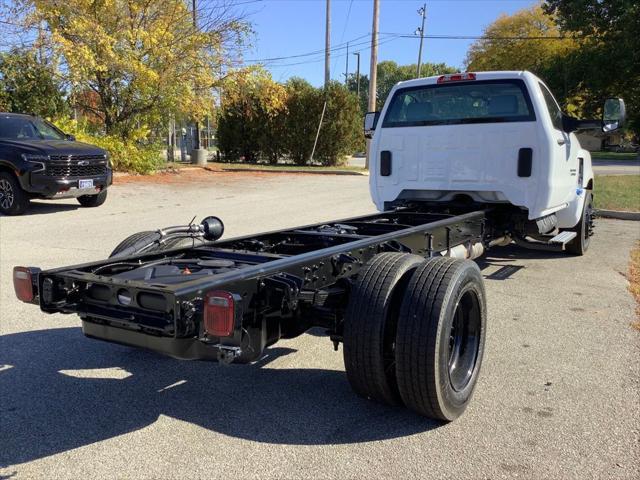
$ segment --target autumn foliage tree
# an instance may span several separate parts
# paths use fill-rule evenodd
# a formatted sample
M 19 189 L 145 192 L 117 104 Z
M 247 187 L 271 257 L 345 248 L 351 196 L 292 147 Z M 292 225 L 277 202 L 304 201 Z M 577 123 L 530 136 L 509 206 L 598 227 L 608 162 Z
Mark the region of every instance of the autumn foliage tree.
M 284 150 L 284 142 L 282 137 L 286 108 L 286 89 L 274 81 L 268 73 L 259 68 L 248 72 L 238 72 L 225 80 L 222 92 L 222 105 L 218 117 L 218 146 L 226 157 L 236 159 L 243 158 L 247 161 L 254 162 L 264 155 L 270 162 L 276 162 Z
M 103 121 L 107 134 L 118 135 L 125 139 L 135 136 L 136 129 L 158 121 L 169 113 L 192 118 L 201 118 L 210 112 L 213 104 L 213 89 L 219 81 L 219 73 L 230 58 L 230 50 L 241 44 L 249 26 L 223 6 L 207 10 L 206 16 L 200 16 L 198 29 L 193 26 L 192 13 L 183 0 L 21 0 L 29 10 L 28 19 L 34 24 L 46 25 L 53 47 L 65 62 L 65 69 L 74 88 L 82 91 L 89 89 L 97 94 L 98 102 L 83 102 L 81 107 L 93 112 Z M 91 97 L 77 96 L 78 102 Z
M 540 74 L 544 73 L 550 64 L 558 57 L 565 57 L 578 47 L 578 42 L 571 38 L 564 38 L 560 29 L 553 17 L 546 14 L 540 5 L 521 10 L 512 15 L 502 15 L 486 28 L 481 38 L 470 47 L 465 63 L 468 71 L 509 70 L 527 70 Z

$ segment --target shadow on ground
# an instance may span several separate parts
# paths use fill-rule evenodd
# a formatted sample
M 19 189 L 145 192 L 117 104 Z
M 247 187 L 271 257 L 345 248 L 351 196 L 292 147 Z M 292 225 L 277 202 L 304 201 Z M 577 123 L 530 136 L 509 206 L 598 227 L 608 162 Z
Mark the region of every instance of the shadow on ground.
M 23 216 L 41 215 L 69 211 L 73 211 L 82 207 L 79 204 L 63 203 L 56 201 L 52 201 L 48 203 L 32 201 Z M 2 216 L 0 213 L 0 217 Z
M 284 348 L 269 349 L 266 357 L 256 364 L 223 366 L 215 363 L 178 361 L 151 353 L 84 338 L 79 328 L 61 328 L 0 336 L 0 413 L 1 431 L 0 466 L 22 463 L 97 442 L 143 428 L 156 421 L 159 415 L 166 415 L 230 436 L 267 443 L 312 445 L 353 443 L 402 437 L 437 428 L 440 424 L 418 416 L 405 409 L 383 406 L 359 398 L 350 389 L 344 371 L 313 369 L 269 369 L 269 361 L 284 355 L 296 354 L 295 350 Z M 565 254 L 530 251 L 515 247 L 492 249 L 489 255 L 478 262 L 487 279 L 505 280 L 519 271 L 518 259 L 557 259 Z M 117 378 L 89 378 L 98 369 L 105 369 Z M 491 267 L 504 271 L 505 275 L 486 274 Z M 310 330 L 313 336 L 325 336 L 323 329 Z
M 22 463 L 93 443 L 140 429 L 154 422 L 161 414 L 183 420 L 226 435 L 262 442 L 282 444 L 333 444 L 361 442 L 400 437 L 436 428 L 439 424 L 420 417 L 402 408 L 393 408 L 375 404 L 358 397 L 351 391 L 343 371 L 312 369 L 268 369 L 268 362 L 277 357 L 296 353 L 293 349 L 277 348 L 268 350 L 269 357 L 256 364 L 223 366 L 215 363 L 178 361 L 151 353 L 102 342 L 86 339 L 79 328 L 64 328 L 14 334 L 0 337 L 0 402 L 1 433 L 0 466 Z M 121 378 L 78 378 L 71 375 L 92 374 L 93 369 L 107 369 Z

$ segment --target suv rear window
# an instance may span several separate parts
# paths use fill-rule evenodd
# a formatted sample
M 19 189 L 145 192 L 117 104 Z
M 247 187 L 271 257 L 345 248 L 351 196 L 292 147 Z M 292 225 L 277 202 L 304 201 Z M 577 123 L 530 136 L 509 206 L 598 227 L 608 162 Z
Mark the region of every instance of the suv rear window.
M 396 91 L 389 105 L 382 126 L 383 128 L 398 127 L 484 123 L 535 121 L 535 116 L 529 95 L 523 81 L 515 79 L 513 80 L 497 80 L 475 81 L 438 84 L 400 89 Z

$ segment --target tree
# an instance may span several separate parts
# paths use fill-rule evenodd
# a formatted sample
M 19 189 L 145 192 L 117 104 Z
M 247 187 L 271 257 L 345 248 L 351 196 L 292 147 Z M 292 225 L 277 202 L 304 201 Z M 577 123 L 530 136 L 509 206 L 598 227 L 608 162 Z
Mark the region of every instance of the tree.
M 285 148 L 283 133 L 285 120 L 287 91 L 283 86 L 273 81 L 269 73 L 261 69 L 254 69 L 237 73 L 226 79 L 223 90 L 222 103 L 218 118 L 218 146 L 227 158 L 236 159 L 244 156 L 244 161 L 255 162 L 263 156 L 274 164 L 283 155 Z
M 232 160 L 241 159 L 250 162 L 265 159 L 272 163 L 287 157 L 300 166 L 309 163 L 324 103 L 327 102 L 314 159 L 325 165 L 337 165 L 344 156 L 353 152 L 361 136 L 361 118 L 357 98 L 338 82 L 332 82 L 325 88 L 315 88 L 304 80 L 297 78 L 290 79 L 284 86 L 273 81 L 267 72 L 256 69 L 235 79 L 223 90 L 222 105 L 218 117 L 218 144 L 225 157 Z
M 32 49 L 19 49 L 15 48 L 5 53 L 0 53 L 0 110 L 15 112 L 31 113 L 45 117 L 54 117 L 65 113 L 67 107 L 65 101 L 62 84 L 50 63 L 41 63 Z
M 380 110 L 393 86 L 400 81 L 404 81 L 416 78 L 417 72 L 417 64 L 399 66 L 395 61 L 381 61 L 377 67 L 377 105 Z M 458 72 L 456 68 L 448 66 L 443 63 L 438 64 L 424 63 L 421 69 L 421 75 L 426 76 L 431 76 Z M 359 100 L 362 114 L 367 113 L 369 80 L 367 75 L 360 75 L 360 98 Z M 350 74 L 347 83 L 348 89 L 352 92 L 357 92 L 357 84 L 355 74 Z
M 303 165 L 307 163 L 311 155 L 324 100 L 321 90 L 315 88 L 305 80 L 300 78 L 291 78 L 286 84 L 288 103 L 284 134 L 286 149 L 291 159 L 298 165 Z
M 472 44 L 467 54 L 465 64 L 468 71 L 513 70 L 528 70 L 540 75 L 544 74 L 556 58 L 564 58 L 578 47 L 578 42 L 572 38 L 558 39 L 563 35 L 553 17 L 546 14 L 538 4 L 537 6 L 521 10 L 512 15 L 502 15 L 486 28 L 481 39 Z M 536 38 L 529 40 L 521 39 L 521 37 Z
M 319 160 L 324 165 L 336 165 L 341 163 L 345 156 L 354 152 L 362 136 L 361 115 L 357 97 L 348 91 L 343 84 L 332 80 L 322 91 L 323 100 L 326 99 L 327 104 L 314 158 Z
M 540 5 L 521 10 L 512 15 L 503 15 L 486 28 L 483 37 L 470 46 L 465 62 L 467 71 L 516 70 L 528 70 L 543 78 L 563 106 L 566 111 L 577 116 L 584 114 L 583 109 L 585 96 L 589 94 L 584 88 L 576 89 L 574 85 L 576 78 L 577 55 L 580 49 L 580 41 L 569 35 L 565 36 L 558 25 L 554 16 L 546 14 Z
M 207 10 L 206 16 L 200 16 L 198 29 L 193 27 L 191 14 L 184 0 L 46 0 L 22 0 L 31 10 L 28 20 L 46 25 L 54 48 L 61 56 L 75 91 L 89 89 L 97 94 L 98 102 L 82 102 L 86 95 L 75 96 L 81 107 L 95 113 L 104 123 L 107 134 L 116 134 L 125 139 L 131 138 L 137 128 L 143 125 L 157 122 L 168 113 L 199 119 L 210 112 L 213 104 L 213 88 L 219 80 L 217 74 L 229 59 L 229 50 L 242 43 L 249 26 L 222 5 Z
M 586 111 L 594 116 L 598 114 L 603 99 L 609 96 L 619 96 L 626 99 L 629 127 L 638 134 L 640 130 L 640 3 L 636 0 L 547 0 L 543 8 L 547 13 L 556 17 L 563 32 L 587 37 L 583 41 L 573 64 L 571 75 L 571 85 L 573 89 L 586 91 L 584 102 Z

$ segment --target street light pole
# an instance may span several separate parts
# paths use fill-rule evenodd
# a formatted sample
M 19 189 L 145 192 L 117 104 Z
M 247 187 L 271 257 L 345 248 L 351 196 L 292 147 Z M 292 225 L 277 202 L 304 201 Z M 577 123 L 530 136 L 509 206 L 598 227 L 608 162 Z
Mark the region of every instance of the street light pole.
M 426 13 L 426 3 L 418 10 L 418 14 L 421 15 L 422 19 L 421 27 L 418 30 L 420 34 L 420 40 L 418 57 L 417 70 L 417 77 L 420 77 L 421 73 L 422 51 L 423 47 L 424 33 Z
M 326 89 L 330 81 L 330 29 L 331 25 L 330 16 L 330 0 L 326 0 L 326 20 L 325 43 L 325 76 L 324 85 Z
M 360 52 L 356 52 L 352 54 L 357 57 L 356 74 L 356 84 L 357 96 L 359 100 L 360 98 Z
M 349 60 L 349 42 L 347 42 L 346 47 L 346 57 L 345 74 L 345 85 L 349 84 L 348 83 Z
M 195 125 L 194 142 L 193 149 L 191 153 L 191 164 L 206 165 L 207 161 L 207 150 L 201 149 L 200 128 L 199 120 L 195 119 Z M 196 0 L 192 0 L 192 18 L 193 22 L 194 34 L 197 30 L 197 9 Z M 195 93 L 197 94 L 197 90 Z
M 373 16 L 372 27 L 371 50 L 369 86 L 368 111 L 372 112 L 376 110 L 377 75 L 377 64 L 378 42 L 379 14 L 379 0 L 373 0 Z M 370 151 L 370 140 L 366 139 L 367 151 L 365 163 L 365 168 L 368 169 L 370 161 L 369 155 Z

